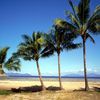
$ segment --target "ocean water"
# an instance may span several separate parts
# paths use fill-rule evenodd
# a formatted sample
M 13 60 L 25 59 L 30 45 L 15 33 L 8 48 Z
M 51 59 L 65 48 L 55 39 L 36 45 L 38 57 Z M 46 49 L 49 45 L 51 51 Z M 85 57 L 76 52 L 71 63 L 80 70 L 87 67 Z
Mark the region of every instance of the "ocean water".
M 0 77 L 0 80 L 6 80 L 19 81 L 38 81 L 39 80 L 38 76 L 8 76 L 10 77 L 6 76 L 8 77 L 5 76 L 4 77 Z M 80 82 L 84 81 L 84 77 L 62 77 L 62 81 L 67 82 Z M 56 76 L 44 76 L 42 77 L 44 81 L 58 81 L 58 77 Z M 88 77 L 88 81 L 93 82 L 91 81 L 95 82 L 93 81 L 97 82 L 100 82 L 100 77 Z

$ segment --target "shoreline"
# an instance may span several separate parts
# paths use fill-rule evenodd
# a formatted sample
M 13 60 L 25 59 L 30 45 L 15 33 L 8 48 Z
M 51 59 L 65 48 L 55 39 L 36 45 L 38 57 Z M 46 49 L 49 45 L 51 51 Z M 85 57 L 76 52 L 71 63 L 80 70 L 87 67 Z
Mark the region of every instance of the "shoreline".
M 10 77 L 2 76 L 4 77 L 0 77 L 0 81 L 4 81 L 2 80 L 7 81 L 5 80 L 14 81 L 27 81 L 25 80 L 30 81 L 39 81 L 39 78 L 37 77 Z M 67 77 L 65 78 L 61 78 L 62 82 L 77 82 L 75 81 L 80 82 L 84 82 L 84 78 L 82 77 Z M 58 78 L 52 77 L 54 78 L 50 77 L 51 78 L 45 77 L 47 78 L 43 77 L 43 79 L 42 77 L 43 81 L 51 81 L 55 82 L 53 81 L 57 82 L 58 80 Z M 92 82 L 100 82 L 100 78 L 96 77 L 92 77 L 87 79 L 89 80 L 87 81 Z

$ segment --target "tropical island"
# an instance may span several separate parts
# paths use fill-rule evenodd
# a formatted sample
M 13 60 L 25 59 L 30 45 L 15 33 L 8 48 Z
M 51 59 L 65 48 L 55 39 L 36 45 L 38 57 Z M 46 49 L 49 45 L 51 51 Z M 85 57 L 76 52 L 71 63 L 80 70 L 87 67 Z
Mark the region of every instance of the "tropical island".
M 19 34 L 20 37 L 18 39 L 18 43 L 15 43 L 15 41 L 11 42 L 11 44 L 12 44 L 14 48 L 13 49 L 11 45 L 4 45 L 10 43 L 2 39 L 3 35 L 6 31 L 2 33 L 0 33 L 1 37 L 2 40 L 0 44 L 0 96 L 0 100 L 4 100 L 2 99 L 9 100 L 40 100 L 99 100 L 100 96 L 100 74 L 96 73 L 99 71 L 95 70 L 90 73 L 89 72 L 88 64 L 95 64 L 99 63 L 98 59 L 93 57 L 94 61 L 95 62 L 89 63 L 89 55 L 87 60 L 87 55 L 94 50 L 90 50 L 92 49 L 87 50 L 90 43 L 92 43 L 96 45 L 96 42 L 93 36 L 99 37 L 100 31 L 100 9 L 99 0 L 97 3 L 95 7 L 95 9 L 93 9 L 93 4 L 91 8 L 91 2 L 94 3 L 92 0 L 79 0 L 78 2 L 70 0 L 65 0 L 69 7 L 67 8 L 66 15 L 67 18 L 61 18 L 58 16 L 56 16 L 50 28 L 47 32 L 41 32 L 38 28 L 38 31 L 34 30 L 31 31 L 35 31 L 30 34 L 24 33 L 26 34 Z M 11 1 L 11 5 L 7 0 L 1 2 L 1 4 L 3 4 L 1 11 L 4 11 L 13 12 L 12 16 L 14 16 L 10 19 L 5 19 L 11 21 L 12 24 L 14 20 L 15 25 L 16 25 L 21 22 L 17 22 L 23 15 L 22 16 L 20 12 L 20 18 L 18 15 L 20 11 L 18 9 L 22 10 L 29 22 L 32 17 L 27 15 L 26 14 L 30 13 L 29 10 L 32 6 L 32 4 L 30 3 L 36 4 L 34 3 L 42 2 L 40 4 L 45 5 L 45 3 L 49 5 L 52 1 L 55 5 L 56 2 L 51 0 L 48 4 L 45 0 L 43 2 L 42 1 L 29 1 L 25 0 L 25 2 L 20 2 L 16 0 L 15 0 L 16 2 Z M 75 61 L 79 62 L 75 64 L 81 64 L 80 66 L 83 66 L 81 71 L 77 70 L 75 74 L 75 70 L 71 65 L 75 66 L 73 65 Z M 34 69 L 36 69 L 37 73 L 36 75 L 28 74 L 30 68 L 30 73 Z M 74 54 L 73 58 L 71 58 L 72 56 L 67 57 L 65 54 L 67 54 L 71 55 L 71 54 L 74 50 Z M 7 12 L 2 14 L 0 18 L 1 21 L 4 17 L 4 19 Z M 80 56 L 79 52 L 75 54 L 76 50 L 78 50 L 80 49 L 83 54 Z M 17 41 L 18 34 L 15 33 L 12 38 L 16 39 Z M 70 63 L 69 67 L 66 66 L 67 60 L 68 62 L 70 58 Z M 4 23 L 4 27 L 2 28 L 2 32 L 3 32 L 4 28 L 7 28 L 4 30 L 8 29 Z M 27 68 L 23 67 L 24 66 L 28 61 Z M 63 1 L 58 0 L 58 4 L 62 3 Z M 32 62 L 31 67 L 29 67 L 29 62 Z M 83 61 L 83 65 L 82 62 L 80 63 L 80 57 Z M 71 69 L 74 69 L 73 73 L 70 72 Z M 65 74 L 64 72 L 63 74 L 64 70 L 68 70 Z M 53 70 L 51 70 L 50 69 L 54 66 Z M 26 5 L 30 8 L 28 9 L 27 7 L 26 9 Z M 12 27 L 11 29 L 11 33 L 13 31 Z M 46 70 L 50 70 L 50 75 L 48 71 Z M 15 28 L 14 31 L 18 32 Z M 54 55 L 55 57 L 56 58 L 52 59 Z M 48 7 L 42 7 L 45 9 Z M 9 35 L 9 33 L 7 37 L 11 37 Z M 63 71 L 62 73 L 62 71 L 63 66 L 64 67 Z M 38 6 L 32 8 L 33 9 L 34 9 Z M 51 59 L 47 61 L 46 60 L 46 59 Z M 9 5 L 5 7 L 4 5 Z M 28 11 L 27 13 L 23 11 Z M 35 23 L 35 19 L 34 21 L 33 25 Z M 89 43 L 88 42 L 87 44 L 88 40 L 90 40 Z M 10 53 L 8 51 L 12 50 Z M 41 11 L 39 7 L 39 11 Z M 91 9 L 93 10 L 95 11 L 91 11 Z M 17 16 L 15 19 L 15 15 Z M 96 56 L 98 55 L 100 54 L 96 54 Z M 44 68 L 41 66 L 45 66 Z M 74 56 L 77 58 L 73 59 L 75 57 Z M 95 68 L 99 69 L 98 67 Z M 16 18 L 19 17 L 19 19 Z M 32 16 L 32 11 L 31 14 Z M 11 17 L 8 13 L 9 16 Z M 23 22 L 24 24 L 24 19 Z M 64 56 L 63 54 L 64 51 Z M 42 74 L 45 73 L 47 74 Z

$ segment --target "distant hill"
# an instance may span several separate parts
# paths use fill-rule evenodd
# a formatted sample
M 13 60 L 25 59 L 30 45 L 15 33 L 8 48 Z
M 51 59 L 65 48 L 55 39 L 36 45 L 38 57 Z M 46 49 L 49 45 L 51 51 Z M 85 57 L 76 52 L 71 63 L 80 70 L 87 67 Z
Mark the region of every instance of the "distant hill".
M 7 76 L 17 76 L 15 77 L 22 76 L 32 76 L 32 75 L 27 73 L 23 74 L 19 73 L 6 73 Z
M 93 73 L 89 73 L 88 76 L 89 77 L 100 77 L 100 74 Z
M 7 76 L 12 77 L 39 77 L 37 76 L 26 73 L 24 74 L 19 73 L 6 73 Z M 84 75 L 82 74 L 77 73 L 75 74 L 70 74 L 62 75 L 62 78 L 65 78 L 70 77 L 68 78 L 73 77 L 74 79 L 74 77 L 78 78 L 76 77 L 84 77 Z M 91 77 L 100 77 L 100 74 L 88 73 L 88 75 L 86 76 Z M 53 78 L 51 77 L 55 78 L 59 77 L 57 75 L 53 76 L 49 76 L 48 74 L 48 76 L 44 75 L 41 77 L 48 78 Z
M 84 77 L 84 75 L 80 74 L 65 74 L 67 75 L 63 75 L 63 77 Z M 100 77 L 100 74 L 88 73 L 87 76 L 90 77 Z

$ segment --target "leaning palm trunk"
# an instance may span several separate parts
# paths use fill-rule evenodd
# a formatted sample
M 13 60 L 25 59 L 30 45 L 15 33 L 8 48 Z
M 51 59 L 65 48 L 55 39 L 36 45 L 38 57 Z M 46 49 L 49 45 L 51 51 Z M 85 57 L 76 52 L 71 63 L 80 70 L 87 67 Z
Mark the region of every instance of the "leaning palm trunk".
M 63 89 L 61 80 L 61 76 L 60 63 L 60 54 L 58 54 L 58 68 L 59 80 L 60 89 Z
M 38 60 L 36 61 L 38 73 L 40 82 L 41 82 L 42 90 L 45 90 L 45 87 L 43 83 L 41 74 L 39 65 Z
M 86 63 L 86 51 L 85 40 L 83 38 L 83 53 L 84 65 L 84 73 L 85 85 L 85 91 L 88 91 L 89 89 L 87 76 Z

